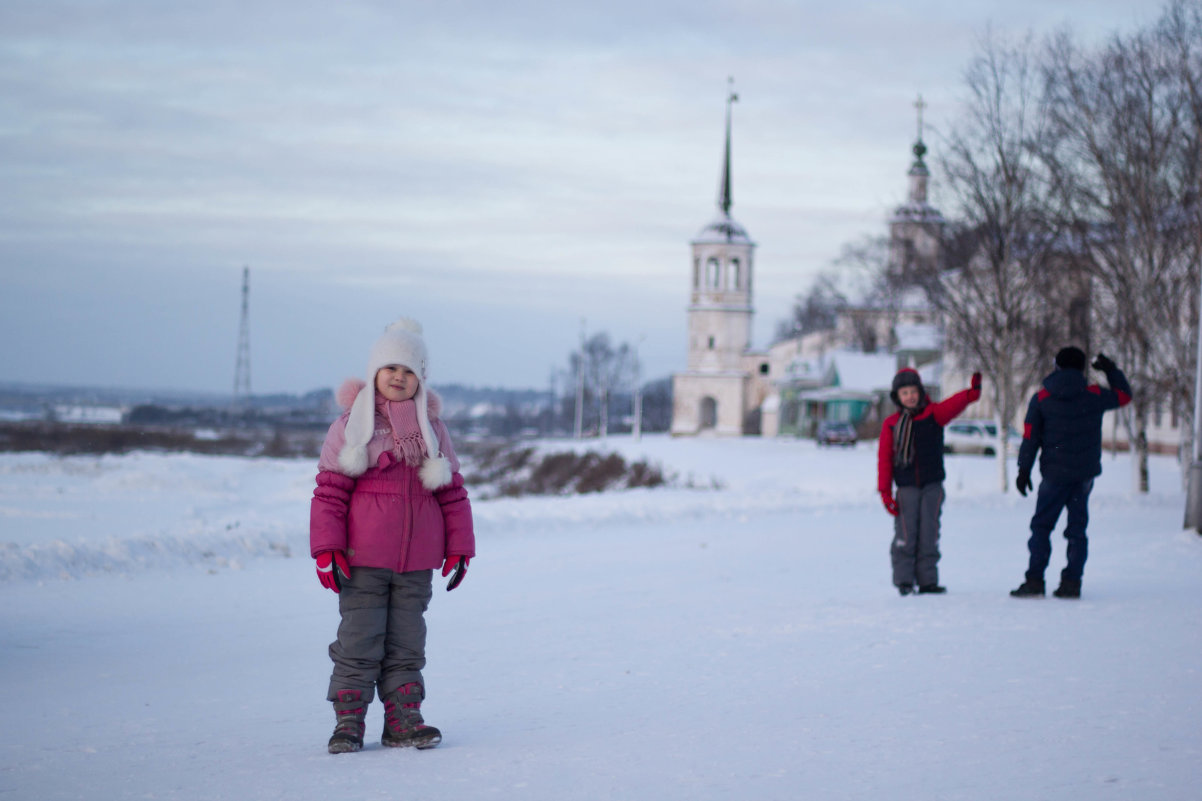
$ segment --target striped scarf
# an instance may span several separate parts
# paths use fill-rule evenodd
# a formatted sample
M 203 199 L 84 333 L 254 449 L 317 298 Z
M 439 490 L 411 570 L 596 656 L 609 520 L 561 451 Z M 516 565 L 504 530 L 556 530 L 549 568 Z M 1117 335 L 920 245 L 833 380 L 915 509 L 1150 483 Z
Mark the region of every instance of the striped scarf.
M 894 465 L 898 467 L 907 467 L 913 463 L 913 414 L 911 410 L 903 408 L 900 412 L 898 420 L 894 430 L 893 447 L 894 454 L 893 459 Z
M 913 426 L 914 416 L 919 414 L 927 407 L 929 400 L 923 392 L 916 407 L 912 409 L 902 407 L 899 413 L 899 418 L 894 430 L 894 465 L 900 467 L 908 467 L 914 462 Z

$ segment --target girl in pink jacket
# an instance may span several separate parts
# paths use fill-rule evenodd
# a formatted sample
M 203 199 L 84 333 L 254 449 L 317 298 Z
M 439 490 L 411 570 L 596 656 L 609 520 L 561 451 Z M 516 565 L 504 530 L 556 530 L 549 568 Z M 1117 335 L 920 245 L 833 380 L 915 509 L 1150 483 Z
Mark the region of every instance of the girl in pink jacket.
M 471 509 L 447 428 L 438 417 L 439 398 L 426 387 L 428 355 L 419 324 L 404 317 L 389 326 L 371 350 L 365 382 L 347 381 L 338 398 L 349 409 L 331 425 L 323 446 L 311 507 L 310 546 L 321 584 L 339 594 L 340 626 L 329 651 L 334 667 L 327 696 L 335 710 L 336 726 L 327 746 L 330 753 L 354 752 L 362 749 L 367 707 L 377 692 L 386 707 L 382 745 L 432 748 L 442 740 L 438 729 L 425 725 L 419 708 L 423 699 L 426 629 L 424 614 L 431 599 L 433 570 L 441 567 L 443 577 L 456 572 L 447 589 L 457 587 L 475 550 Z

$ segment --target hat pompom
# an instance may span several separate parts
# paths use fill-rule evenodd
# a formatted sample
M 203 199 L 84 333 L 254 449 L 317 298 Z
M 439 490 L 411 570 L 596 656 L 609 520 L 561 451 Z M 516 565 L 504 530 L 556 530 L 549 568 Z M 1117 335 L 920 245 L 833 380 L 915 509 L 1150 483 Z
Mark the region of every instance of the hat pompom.
M 423 332 L 422 326 L 417 320 L 407 317 L 402 317 L 390 324 L 385 329 L 386 333 L 401 332 L 406 332 L 420 336 Z

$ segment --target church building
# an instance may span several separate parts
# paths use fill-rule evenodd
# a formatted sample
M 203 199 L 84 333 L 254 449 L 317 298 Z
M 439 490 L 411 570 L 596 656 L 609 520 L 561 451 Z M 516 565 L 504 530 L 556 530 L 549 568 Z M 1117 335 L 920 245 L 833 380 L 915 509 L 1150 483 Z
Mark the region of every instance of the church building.
M 673 412 L 671 432 L 675 437 L 704 434 L 735 436 L 760 433 L 760 407 L 771 388 L 767 352 L 750 350 L 753 312 L 752 300 L 755 245 L 744 228 L 731 217 L 731 106 L 738 96 L 732 93 L 727 98 L 725 148 L 715 217 L 691 242 L 691 280 L 690 303 L 687 309 L 688 349 L 687 370 L 673 375 Z

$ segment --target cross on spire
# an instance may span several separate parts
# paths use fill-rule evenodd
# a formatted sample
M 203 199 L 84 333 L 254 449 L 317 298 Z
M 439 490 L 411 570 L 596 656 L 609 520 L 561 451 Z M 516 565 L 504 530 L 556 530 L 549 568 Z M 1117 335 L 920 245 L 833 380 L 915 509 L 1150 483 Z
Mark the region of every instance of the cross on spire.
M 917 111 L 917 138 L 913 146 L 912 151 L 916 158 L 914 168 L 926 169 L 923 159 L 927 149 L 923 141 L 923 112 L 928 104 L 923 101 L 921 94 L 919 94 L 914 104 Z
M 921 94 L 918 94 L 917 99 L 914 105 L 917 111 L 917 138 L 921 143 L 923 136 L 923 111 L 929 105 L 923 101 Z

